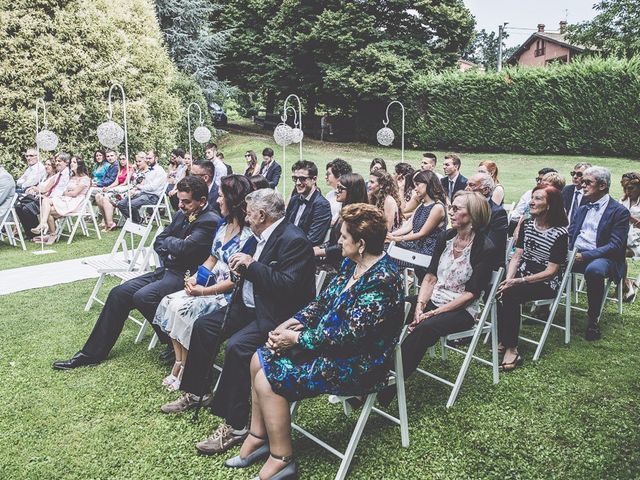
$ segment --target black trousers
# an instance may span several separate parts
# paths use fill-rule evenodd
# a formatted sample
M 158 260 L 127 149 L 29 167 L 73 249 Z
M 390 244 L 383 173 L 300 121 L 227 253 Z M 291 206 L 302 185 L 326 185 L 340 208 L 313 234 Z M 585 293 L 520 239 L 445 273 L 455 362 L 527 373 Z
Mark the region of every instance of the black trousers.
M 110 292 L 94 328 L 81 351 L 87 355 L 102 360 L 106 358 L 116 342 L 124 326 L 126 320 L 131 310 L 137 309 L 153 327 L 162 343 L 167 343 L 171 340 L 158 326 L 152 323 L 157 307 L 164 296 L 180 290 L 184 287 L 184 278 L 182 273 L 162 268 L 133 279 L 113 288 Z
M 423 321 L 407 336 L 402 344 L 402 349 L 403 367 L 405 378 L 409 377 L 417 368 L 428 348 L 436 344 L 441 337 L 449 334 L 467 330 L 473 326 L 474 318 L 465 310 L 457 310 L 436 315 Z M 417 299 L 415 296 L 408 299 L 413 305 L 408 321 L 412 321 L 414 316 L 413 313 Z M 437 307 L 430 300 L 426 306 L 425 311 L 433 310 Z
M 35 235 L 29 229 L 34 228 L 39 224 L 39 218 L 37 214 L 39 211 L 39 204 L 30 205 L 28 209 L 24 204 L 18 202 L 15 206 L 17 216 L 20 222 L 23 227 L 26 238 L 33 238 Z M 34 214 L 32 210 L 37 211 Z
M 518 341 L 521 322 L 520 321 L 520 306 L 528 301 L 555 298 L 557 292 L 542 282 L 528 284 L 517 284 L 504 291 L 497 303 L 498 335 L 499 340 L 506 348 L 512 348 L 518 346 Z
M 614 269 L 614 264 L 613 260 L 605 258 L 598 258 L 587 262 L 576 262 L 573 267 L 573 271 L 579 273 L 583 273 L 586 282 L 588 305 L 588 320 L 590 324 L 598 324 L 600 313 L 605 292 L 605 280 L 613 275 Z
M 131 199 L 131 208 L 132 220 L 139 224 L 143 222 L 140 214 L 140 207 L 143 205 L 155 205 L 159 199 L 157 195 L 146 193 L 140 193 Z M 118 202 L 116 206 L 125 218 L 129 218 L 129 200 L 126 198 Z
M 190 341 L 189 353 L 181 382 L 181 390 L 200 396 L 211 391 L 213 380 L 213 365 L 223 339 L 228 339 L 226 346 L 224 364 L 219 383 L 212 405 L 212 411 L 218 416 L 225 419 L 228 424 L 240 430 L 248 424 L 251 382 L 250 375 L 250 361 L 257 349 L 266 343 L 269 332 L 263 332 L 258 328 L 255 310 L 246 308 L 243 304 L 232 304 L 224 331 L 221 331 L 225 312 L 223 310 L 199 317 L 194 324 Z

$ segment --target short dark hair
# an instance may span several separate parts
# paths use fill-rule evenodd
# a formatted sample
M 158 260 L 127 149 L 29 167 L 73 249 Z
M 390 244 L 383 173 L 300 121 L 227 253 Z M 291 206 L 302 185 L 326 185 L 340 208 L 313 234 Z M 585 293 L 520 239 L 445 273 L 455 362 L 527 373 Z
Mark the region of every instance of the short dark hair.
M 177 148 L 173 150 L 170 153 L 177 157 L 184 158 L 185 154 L 185 150 L 181 148 Z
M 339 178 L 342 175 L 352 172 L 352 167 L 349 163 L 342 159 L 337 158 L 332 161 L 328 162 L 325 170 L 331 170 L 331 172 L 335 178 Z
M 379 255 L 383 252 L 387 230 L 386 220 L 381 210 L 374 206 L 364 203 L 356 203 L 344 207 L 341 211 L 341 217 L 350 235 L 357 241 L 364 240 L 365 244 L 365 252 L 375 255 Z
M 268 147 L 263 149 L 262 154 L 264 156 L 273 157 L 274 155 L 274 150 Z
M 212 149 L 217 150 L 217 144 L 213 143 L 207 143 L 205 147 L 205 151 L 208 150 Z
M 314 162 L 309 161 L 305 160 L 299 160 L 292 165 L 291 170 L 293 173 L 297 170 L 301 170 L 303 169 L 308 171 L 309 176 L 313 177 L 317 177 L 318 173 L 318 169 Z
M 193 165 L 197 165 L 205 170 L 207 175 L 213 180 L 213 179 L 215 175 L 215 168 L 213 162 L 206 160 L 197 160 L 193 162 Z
M 396 174 L 403 176 L 407 175 L 409 173 L 415 172 L 414 171 L 413 167 L 409 164 L 405 162 L 401 162 L 397 164 L 396 164 L 394 168 Z
M 253 186 L 250 182 L 244 175 L 232 174 L 222 178 L 220 186 L 220 190 L 225 200 L 228 211 L 227 221 L 235 220 L 241 227 L 245 227 L 246 205 L 245 197 L 254 190 Z
M 461 161 L 458 155 L 451 153 L 449 153 L 444 156 L 445 161 L 446 160 L 448 159 L 452 160 L 453 164 L 459 169 L 461 166 Z
M 192 199 L 197 200 L 204 198 L 207 199 L 208 197 L 208 189 L 207 185 L 203 179 L 197 176 L 190 175 L 185 177 L 179 181 L 176 187 L 179 192 L 192 193 Z
M 426 152 L 422 154 L 423 159 L 424 158 L 429 158 L 433 160 L 435 165 L 436 163 L 437 165 L 437 157 L 434 153 L 430 152 Z
M 270 185 L 268 181 L 264 176 L 260 175 L 254 175 L 249 178 L 249 179 L 252 184 L 254 188 L 254 190 L 257 190 L 266 188 L 270 188 Z
M 224 154 L 222 152 L 218 151 L 216 153 L 216 157 L 220 158 L 222 161 L 224 158 Z
M 557 170 L 553 168 L 548 167 L 544 167 L 546 168 L 543 168 L 538 171 L 538 175 L 544 175 L 548 173 L 554 172 L 557 173 Z

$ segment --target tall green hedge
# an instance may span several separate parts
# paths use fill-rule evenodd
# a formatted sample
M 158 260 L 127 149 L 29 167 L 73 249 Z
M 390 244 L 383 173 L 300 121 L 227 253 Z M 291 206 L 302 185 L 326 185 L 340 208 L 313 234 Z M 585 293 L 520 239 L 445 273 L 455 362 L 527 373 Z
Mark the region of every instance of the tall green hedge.
M 34 144 L 35 128 L 34 106 L 37 98 L 46 98 L 48 109 L 49 128 L 57 133 L 60 139 L 59 150 L 78 152 L 88 158 L 99 145 L 95 132 L 97 125 L 106 120 L 108 88 L 115 80 L 124 86 L 128 99 L 127 107 L 130 151 L 153 148 L 163 152 L 176 146 L 177 136 L 185 121 L 180 91 L 184 89 L 185 78 L 179 78 L 164 46 L 152 0 L 0 0 L 0 152 L 0 162 L 15 174 L 24 169 L 22 154 L 27 147 Z M 122 124 L 120 93 L 115 93 L 114 120 Z
M 498 73 L 450 72 L 438 75 L 423 76 L 414 85 L 405 102 L 407 109 L 407 142 L 423 148 L 488 152 L 521 152 L 543 154 L 569 153 L 574 154 L 640 156 L 640 60 L 589 59 L 583 61 L 546 68 L 510 68 Z

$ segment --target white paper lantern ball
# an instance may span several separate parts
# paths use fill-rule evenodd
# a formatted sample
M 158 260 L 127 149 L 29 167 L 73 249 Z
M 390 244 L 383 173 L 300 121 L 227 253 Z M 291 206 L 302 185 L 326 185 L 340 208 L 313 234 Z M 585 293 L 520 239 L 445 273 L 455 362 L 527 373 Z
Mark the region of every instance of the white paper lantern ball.
M 47 151 L 51 151 L 55 150 L 59 142 L 57 135 L 53 132 L 49 130 L 41 130 L 36 136 L 36 143 L 38 147 L 42 150 Z
M 292 143 L 292 135 L 293 129 L 289 125 L 283 124 L 278 124 L 274 130 L 274 134 L 273 134 L 275 142 L 280 146 L 284 146 L 288 145 Z
M 123 142 L 125 132 L 118 124 L 110 120 L 99 125 L 97 129 L 97 134 L 100 144 L 108 148 L 115 148 Z
M 194 139 L 201 144 L 203 144 L 207 142 L 211 139 L 212 134 L 211 132 L 207 127 L 203 126 L 199 126 L 194 130 L 193 135 Z
M 302 130 L 302 129 L 296 127 L 292 129 L 291 134 L 291 139 L 292 143 L 299 143 L 302 141 L 304 134 Z
M 384 146 L 389 146 L 393 143 L 395 136 L 394 132 L 388 127 L 382 127 L 377 133 L 377 139 L 378 143 Z

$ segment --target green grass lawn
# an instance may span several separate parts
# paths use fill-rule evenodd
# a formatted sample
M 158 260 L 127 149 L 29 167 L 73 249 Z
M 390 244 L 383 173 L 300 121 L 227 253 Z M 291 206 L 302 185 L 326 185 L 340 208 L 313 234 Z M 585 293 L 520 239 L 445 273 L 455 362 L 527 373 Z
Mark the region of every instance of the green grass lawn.
M 372 415 L 353 460 L 350 478 L 456 479 L 463 478 L 507 478 L 636 479 L 640 477 L 640 420 L 638 364 L 640 360 L 640 303 L 625 306 L 624 323 L 609 303 L 602 321 L 604 339 L 590 344 L 583 340 L 584 314 L 573 315 L 572 344 L 565 346 L 559 333 L 552 331 L 539 363 L 531 363 L 532 347 L 523 344 L 524 367 L 502 377 L 499 385 L 492 385 L 489 368 L 473 364 L 456 403 L 448 412 L 444 406 L 450 390 L 424 377 L 412 377 L 407 384 L 411 445 L 401 449 L 398 427 Z M 137 328 L 129 322 L 106 363 L 70 372 L 53 372 L 50 367 L 52 360 L 69 357 L 83 345 L 99 313 L 97 304 L 89 313 L 82 310 L 95 281 L 89 280 L 0 297 L 0 394 L 4 400 L 0 407 L 0 479 L 99 478 L 103 479 L 250 478 L 258 473 L 259 465 L 244 472 L 223 468 L 223 460 L 238 451 L 219 457 L 196 456 L 194 443 L 209 434 L 220 420 L 205 412 L 196 424 L 190 422 L 191 414 L 170 416 L 160 413 L 159 405 L 176 397 L 159 385 L 167 370 L 157 359 L 160 349 L 148 351 L 145 344 L 133 345 Z M 537 169 L 551 165 L 566 174 L 581 157 L 464 154 L 462 172 L 468 176 L 481 159 L 497 160 L 510 202 L 532 185 Z M 0 270 L 109 252 L 117 234 L 112 232 L 100 240 L 78 236 L 71 246 L 55 244 L 56 254 L 41 257 L 20 250 L 0 243 Z M 337 406 L 329 406 L 325 397 L 302 402 L 300 423 L 341 447 L 345 446 L 356 417 L 345 418 Z M 352 162 L 357 172 L 366 173 L 370 159 L 379 155 L 392 164 L 400 160 L 400 151 L 357 144 L 338 144 L 304 141 L 304 156 L 322 166 L 337 156 Z M 295 436 L 294 446 L 303 478 L 332 479 L 340 461 L 307 440 Z M 243 151 L 275 146 L 270 135 L 233 132 L 218 142 L 235 171 L 243 171 Z M 639 168 L 628 159 L 600 158 L 590 160 L 614 171 L 614 197 L 620 197 L 619 180 L 621 173 Z M 450 362 L 427 358 L 424 364 L 454 378 L 461 361 L 451 355 Z M 407 150 L 405 159 L 417 166 L 421 152 Z M 288 163 L 296 158 L 296 148 L 287 148 Z M 278 146 L 276 159 L 281 162 L 282 150 Z

